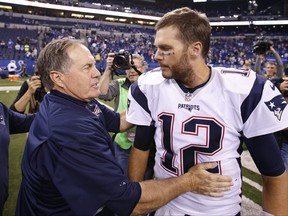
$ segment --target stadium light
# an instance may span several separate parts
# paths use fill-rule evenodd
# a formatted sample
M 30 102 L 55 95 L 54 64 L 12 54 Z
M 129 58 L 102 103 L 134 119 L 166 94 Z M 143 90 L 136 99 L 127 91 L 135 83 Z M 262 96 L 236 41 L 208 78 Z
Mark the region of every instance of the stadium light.
M 131 18 L 149 21 L 151 21 L 151 23 L 156 23 L 161 17 L 145 15 L 130 13 L 122 12 L 97 9 L 81 7 L 76 7 L 54 4 L 46 3 L 23 0 L 0 0 L 0 3 L 5 3 L 18 5 L 36 7 L 49 9 L 56 10 L 69 11 L 77 13 L 83 13 L 97 15 L 112 16 L 122 18 Z M 211 26 L 239 26 L 260 25 L 288 25 L 288 20 L 274 20 L 268 21 L 270 20 L 260 21 L 224 21 L 224 20 L 220 22 L 212 21 L 210 22 Z M 199 1 L 204 1 L 202 0 L 194 0 L 194 2 Z
M 55 10 L 69 11 L 74 12 L 78 12 L 94 14 L 105 15 L 115 16 L 119 17 L 134 18 L 138 19 L 151 20 L 157 21 L 161 18 L 160 17 L 145 15 L 129 13 L 113 11 L 104 10 L 80 7 L 76 7 L 61 5 L 47 3 L 37 2 L 33 2 L 25 0 L 0 0 L 0 3 L 6 3 L 18 5 L 26 6 L 43 8 Z

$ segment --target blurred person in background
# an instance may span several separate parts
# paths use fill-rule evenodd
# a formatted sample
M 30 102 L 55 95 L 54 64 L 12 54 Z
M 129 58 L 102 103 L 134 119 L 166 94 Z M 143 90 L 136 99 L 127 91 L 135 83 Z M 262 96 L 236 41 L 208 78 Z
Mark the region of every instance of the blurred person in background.
M 29 105 L 28 110 L 29 113 L 34 113 L 38 111 L 39 107 L 39 105 L 42 101 L 47 92 L 42 83 L 40 79 L 40 77 L 36 68 L 35 67 L 35 72 L 33 76 L 31 76 L 28 80 L 24 81 L 13 103 L 11 104 L 10 109 L 13 109 L 12 110 L 20 113 L 24 113 L 25 112 L 28 105 Z
M 9 75 L 15 75 L 16 69 L 17 71 L 17 66 L 15 60 L 12 60 L 8 63 L 7 68 Z
M 133 66 L 128 69 L 125 69 L 126 77 L 124 78 L 115 79 L 110 82 L 110 78 L 113 72 L 113 64 L 115 53 L 109 53 L 107 60 L 106 69 L 102 75 L 99 83 L 101 95 L 98 98 L 106 101 L 110 101 L 114 99 L 114 111 L 119 112 L 125 111 L 127 108 L 127 104 L 128 90 L 131 84 L 137 80 L 140 75 L 144 72 L 144 58 L 138 54 L 133 54 L 130 58 L 130 62 L 133 61 Z M 131 146 L 133 145 L 135 134 L 135 127 L 133 127 L 125 132 L 114 134 L 115 151 L 115 155 L 118 162 L 121 166 L 127 176 L 128 163 L 130 152 Z
M 264 60 L 264 54 L 258 54 L 256 60 L 254 68 L 255 72 L 261 75 L 264 75 L 267 79 L 271 79 L 277 77 L 282 77 L 283 75 L 283 64 L 282 60 L 280 56 L 277 52 L 273 47 L 272 44 L 269 49 L 270 50 L 265 53 L 271 52 L 273 55 L 276 61 L 276 63 L 274 62 L 267 62 L 265 65 L 265 72 L 263 73 L 261 69 L 261 65 L 263 60 Z
M 11 110 L 2 103 L 0 101 L 0 215 L 4 214 L 3 213 L 4 204 L 8 197 L 8 183 L 9 169 L 8 171 L 9 165 L 9 152 L 10 134 L 23 133 L 28 132 L 35 115 L 29 114 L 22 114 L 15 112 Z
M 27 67 L 25 62 L 22 62 L 21 65 L 20 72 L 20 76 L 23 77 L 28 77 L 27 72 Z

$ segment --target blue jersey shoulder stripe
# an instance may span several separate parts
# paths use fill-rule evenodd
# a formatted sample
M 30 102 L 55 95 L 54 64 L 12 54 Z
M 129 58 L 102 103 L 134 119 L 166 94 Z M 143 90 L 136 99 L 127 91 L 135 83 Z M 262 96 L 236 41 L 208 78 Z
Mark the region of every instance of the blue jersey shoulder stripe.
M 131 85 L 130 89 L 131 87 L 131 94 L 132 96 L 135 100 L 145 111 L 151 115 L 151 113 L 148 107 L 148 102 L 146 97 L 140 89 L 138 85 L 138 81 L 136 81 Z
M 259 75 L 257 75 L 255 81 L 251 90 L 248 96 L 243 102 L 241 106 L 241 112 L 243 123 L 245 123 L 255 108 L 259 102 L 262 96 L 264 86 L 266 81 L 267 81 L 266 77 Z

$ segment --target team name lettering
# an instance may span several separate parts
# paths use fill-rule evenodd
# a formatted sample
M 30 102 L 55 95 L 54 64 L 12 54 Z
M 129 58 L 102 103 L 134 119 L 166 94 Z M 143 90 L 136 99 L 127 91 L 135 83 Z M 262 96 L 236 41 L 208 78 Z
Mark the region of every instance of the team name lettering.
M 178 109 L 186 109 L 191 112 L 193 110 L 199 111 L 200 110 L 200 106 L 198 105 L 183 104 L 178 104 Z

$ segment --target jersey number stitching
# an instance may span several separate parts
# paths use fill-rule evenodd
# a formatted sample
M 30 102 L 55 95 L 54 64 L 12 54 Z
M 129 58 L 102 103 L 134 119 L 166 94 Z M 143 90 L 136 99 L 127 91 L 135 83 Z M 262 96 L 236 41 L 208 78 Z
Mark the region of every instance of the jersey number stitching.
M 181 175 L 187 172 L 191 166 L 193 166 L 199 163 L 199 157 L 202 155 L 208 156 L 212 156 L 221 150 L 223 141 L 225 127 L 214 118 L 197 116 L 193 116 L 184 121 L 183 121 L 181 129 L 181 136 L 192 136 L 185 140 L 191 140 L 191 143 L 176 143 L 176 145 L 181 145 L 184 147 L 180 148 L 179 155 L 175 154 L 174 148 L 174 139 L 173 135 L 175 114 L 171 113 L 161 113 L 158 117 L 161 124 L 162 136 L 162 146 L 165 150 L 161 158 L 161 164 L 164 169 L 174 175 Z M 209 171 L 221 174 L 221 165 L 218 161 L 218 167 Z M 175 166 L 176 157 L 180 157 L 180 163 L 178 167 Z M 201 142 L 200 143 L 199 138 L 201 138 Z

